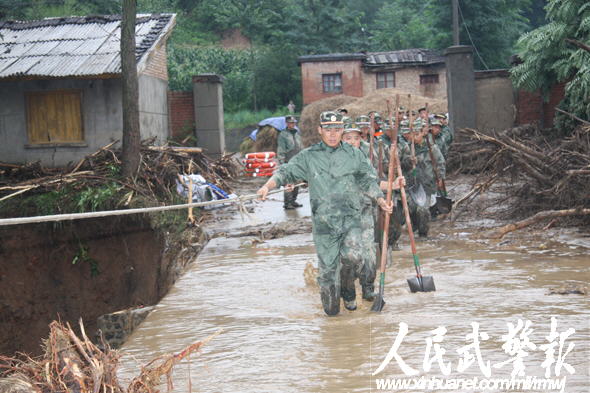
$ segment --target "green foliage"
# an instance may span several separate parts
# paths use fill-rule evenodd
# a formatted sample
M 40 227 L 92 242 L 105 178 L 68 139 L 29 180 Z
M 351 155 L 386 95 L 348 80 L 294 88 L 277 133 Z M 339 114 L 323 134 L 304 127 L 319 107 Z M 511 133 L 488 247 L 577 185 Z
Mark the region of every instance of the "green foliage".
M 100 272 L 98 262 L 94 259 L 89 256 L 88 251 L 88 247 L 83 245 L 80 241 L 77 253 L 72 260 L 72 265 L 76 265 L 79 261 L 81 265 L 83 263 L 87 263 L 90 265 L 90 269 L 91 277 L 96 277 Z
M 114 200 L 123 187 L 114 182 L 112 182 L 100 187 L 88 187 L 74 196 L 75 203 L 78 211 L 81 212 L 102 210 L 106 210 L 115 207 Z
M 540 89 L 546 94 L 555 83 L 567 81 L 565 94 L 565 98 L 561 105 L 562 109 L 583 118 L 590 118 L 590 53 L 565 41 L 567 39 L 573 39 L 583 43 L 590 43 L 590 4 L 585 0 L 550 0 L 546 6 L 548 23 L 522 36 L 518 41 L 518 53 L 523 62 L 511 70 L 512 78 L 517 87 L 532 91 Z M 556 127 L 570 129 L 572 124 L 559 114 L 556 118 Z
M 246 126 L 256 124 L 267 118 L 274 117 L 285 116 L 288 112 L 284 106 L 274 111 L 265 109 L 255 112 L 248 110 L 243 110 L 224 114 L 224 124 L 226 129 L 242 128 Z

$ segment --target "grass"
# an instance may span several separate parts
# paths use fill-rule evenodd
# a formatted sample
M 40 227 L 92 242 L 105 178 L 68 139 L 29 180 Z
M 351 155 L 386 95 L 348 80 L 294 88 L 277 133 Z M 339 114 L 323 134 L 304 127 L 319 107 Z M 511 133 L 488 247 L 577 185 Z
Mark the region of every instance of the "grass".
M 267 118 L 274 117 L 285 116 L 289 114 L 288 110 L 285 108 L 280 108 L 274 111 L 265 109 L 255 112 L 248 110 L 243 110 L 231 113 L 224 113 L 224 121 L 225 129 L 243 128 L 249 125 L 254 125 Z

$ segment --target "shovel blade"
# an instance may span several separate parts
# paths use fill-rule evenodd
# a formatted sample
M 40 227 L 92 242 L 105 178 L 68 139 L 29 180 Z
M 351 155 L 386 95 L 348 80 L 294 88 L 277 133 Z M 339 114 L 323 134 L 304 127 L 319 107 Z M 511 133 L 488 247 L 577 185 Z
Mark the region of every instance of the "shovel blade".
M 422 185 L 422 184 L 418 183 L 413 185 L 413 186 L 408 188 L 408 192 L 410 196 L 416 205 L 424 207 L 425 206 L 427 206 L 428 202 L 426 194 Z
M 443 196 L 437 196 L 436 199 L 436 208 L 440 214 L 446 214 L 450 212 L 452 208 L 453 202 L 451 199 Z
M 380 294 L 378 294 L 375 298 L 373 302 L 373 304 L 371 308 L 371 312 L 381 312 L 383 309 L 385 305 L 385 302 L 382 295 Z
M 412 293 L 419 292 L 427 292 L 436 291 L 434 281 L 432 276 L 423 276 L 420 278 L 416 277 L 408 278 L 407 281 L 409 286 Z

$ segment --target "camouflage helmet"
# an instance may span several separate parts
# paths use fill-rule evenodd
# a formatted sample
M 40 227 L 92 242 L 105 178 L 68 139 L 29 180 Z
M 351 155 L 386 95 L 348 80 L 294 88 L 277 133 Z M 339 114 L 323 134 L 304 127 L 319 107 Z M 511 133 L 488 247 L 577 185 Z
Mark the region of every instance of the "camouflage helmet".
M 295 116 L 289 115 L 285 117 L 286 124 L 287 123 L 297 123 L 297 118 L 296 120 Z
M 382 123 L 382 118 L 380 114 L 376 111 L 372 111 L 368 113 L 368 117 L 370 118 L 372 114 L 374 117 L 374 122 L 379 125 L 383 124 Z
M 326 128 L 343 128 L 342 114 L 332 111 L 325 111 L 320 114 L 320 121 L 321 127 Z
M 358 132 L 360 133 L 361 131 L 359 127 L 355 122 L 349 121 L 344 123 L 344 134 L 352 132 Z
M 362 116 L 358 116 L 355 120 L 355 123 L 360 127 L 365 126 L 369 126 L 370 124 L 370 119 L 369 117 L 365 115 L 360 115 Z

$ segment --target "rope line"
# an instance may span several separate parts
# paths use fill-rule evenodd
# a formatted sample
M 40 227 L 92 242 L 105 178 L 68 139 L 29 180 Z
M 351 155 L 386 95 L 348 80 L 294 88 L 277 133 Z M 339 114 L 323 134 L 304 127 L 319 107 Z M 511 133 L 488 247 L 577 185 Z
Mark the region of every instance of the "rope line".
M 48 222 L 53 222 L 112 216 L 116 216 L 166 211 L 184 209 L 194 207 L 201 207 L 225 204 L 241 204 L 246 201 L 259 198 L 257 194 L 248 194 L 250 195 L 240 196 L 234 198 L 224 199 L 202 202 L 197 202 L 175 205 L 155 207 L 141 208 L 118 210 L 112 210 L 93 212 L 64 214 L 13 218 L 0 219 L 0 226 Z M 283 192 L 283 189 L 269 191 L 267 195 Z M 293 186 L 300 187 L 306 183 L 300 183 Z

